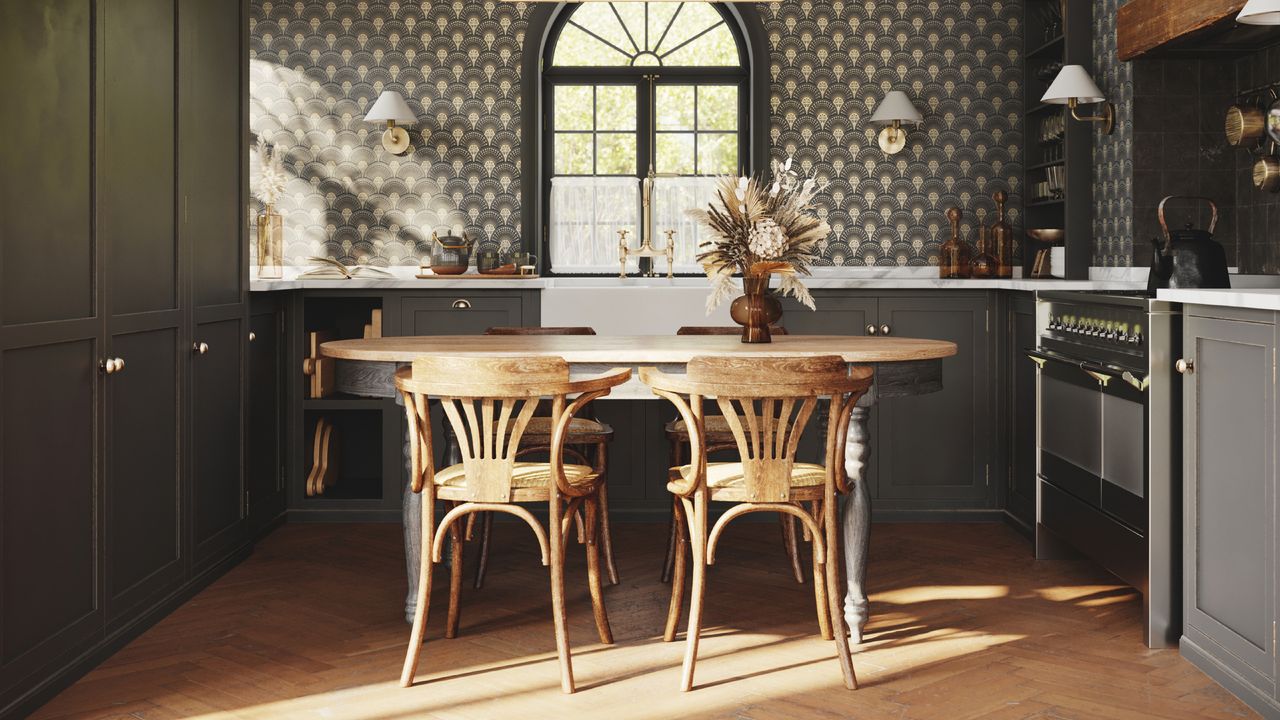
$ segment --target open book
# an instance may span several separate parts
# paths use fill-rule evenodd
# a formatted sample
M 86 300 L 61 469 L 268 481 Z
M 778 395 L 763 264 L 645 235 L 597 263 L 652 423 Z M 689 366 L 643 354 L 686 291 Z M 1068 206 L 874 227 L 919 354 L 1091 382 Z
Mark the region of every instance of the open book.
M 362 264 L 353 266 L 347 266 L 331 258 L 317 256 L 308 258 L 316 267 L 299 274 L 298 278 L 323 279 L 381 278 L 389 278 L 394 276 L 383 268 Z

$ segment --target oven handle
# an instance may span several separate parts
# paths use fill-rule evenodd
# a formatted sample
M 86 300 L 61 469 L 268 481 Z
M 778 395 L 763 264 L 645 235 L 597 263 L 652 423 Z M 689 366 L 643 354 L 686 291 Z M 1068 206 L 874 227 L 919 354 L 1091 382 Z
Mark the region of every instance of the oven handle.
M 1058 353 L 1031 348 L 1027 348 L 1024 353 L 1042 369 L 1047 362 L 1058 362 L 1077 367 L 1105 388 L 1112 379 L 1120 378 L 1140 392 L 1144 392 L 1149 388 L 1150 380 L 1148 376 L 1131 371 L 1085 360 Z
M 1080 367 L 1083 361 L 1079 359 L 1051 351 L 1046 351 L 1035 348 L 1028 348 L 1023 350 L 1029 359 L 1035 362 L 1039 368 L 1043 368 L 1047 362 L 1057 362 L 1062 363 L 1076 367 Z

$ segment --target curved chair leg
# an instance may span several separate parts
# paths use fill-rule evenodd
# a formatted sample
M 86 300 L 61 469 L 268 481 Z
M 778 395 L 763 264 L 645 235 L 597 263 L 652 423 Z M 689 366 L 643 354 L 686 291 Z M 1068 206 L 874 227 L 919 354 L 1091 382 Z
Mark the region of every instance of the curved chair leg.
M 678 530 L 681 521 L 678 516 L 679 499 L 673 496 L 673 503 L 671 512 L 669 516 L 669 531 L 668 545 L 661 576 L 661 580 L 665 583 L 671 581 L 673 565 L 675 561 Z M 677 467 L 681 465 L 682 449 L 682 443 L 674 439 L 669 438 L 670 450 L 669 459 L 670 467 Z
M 804 584 L 805 579 L 799 556 L 797 535 L 793 516 L 785 514 L 779 514 L 779 519 L 783 540 L 784 547 L 790 561 L 793 576 L 798 584 Z
M 486 512 L 479 513 L 482 517 L 481 535 L 477 566 L 473 587 L 478 590 L 483 587 L 487 566 L 493 517 L 493 513 Z
M 565 557 L 564 544 L 565 536 L 561 529 L 562 497 L 553 489 L 549 504 L 550 571 L 550 579 L 554 628 L 561 675 L 562 691 L 567 694 L 574 692 L 574 685 L 568 636 L 564 592 L 564 563 Z
M 420 552 L 420 565 L 417 601 L 410 639 L 400 681 L 401 687 L 410 687 L 413 683 L 419 659 L 430 602 L 433 568 L 431 553 L 434 527 L 434 489 L 428 485 L 421 493 L 421 514 L 422 530 Z
M 833 640 L 827 588 L 828 584 L 825 574 L 825 563 L 819 561 L 819 552 L 824 548 L 823 538 L 815 535 L 810 536 L 812 556 L 813 581 L 816 609 L 820 633 L 824 640 Z M 811 513 L 820 526 L 822 521 L 820 516 L 815 513 Z M 805 528 L 807 533 L 807 524 Z
M 451 543 L 450 586 L 449 606 L 446 625 L 445 637 L 449 639 L 456 638 L 460 619 L 460 600 L 464 561 L 464 544 L 462 522 L 453 522 L 449 528 Z
M 601 442 L 597 447 L 597 467 L 602 479 L 598 493 L 599 511 L 598 537 L 604 557 L 604 562 L 609 585 L 618 585 L 620 580 L 615 560 L 611 532 L 607 490 L 607 444 Z
M 600 563 L 600 545 L 599 541 L 602 516 L 597 499 L 589 499 L 584 505 L 584 511 L 586 530 L 586 548 L 589 588 L 594 618 L 600 641 L 605 644 L 613 644 L 613 639 L 604 602 L 601 584 Z
M 706 518 L 707 509 L 705 495 L 701 494 L 696 495 L 693 501 L 683 500 L 684 508 L 689 519 L 689 526 L 692 545 L 693 567 L 693 577 L 685 655 L 680 686 L 681 691 L 688 691 L 692 688 L 699 641 L 702 611 L 705 598 L 707 537 Z
M 844 559 L 839 537 L 840 529 L 836 521 L 834 509 L 836 504 L 828 491 L 828 498 L 824 501 L 823 520 L 823 527 L 827 550 L 827 561 L 825 569 L 825 579 L 828 590 L 828 604 L 833 633 L 844 682 L 847 688 L 852 690 L 857 689 L 858 685 L 851 657 L 848 633 L 843 614 L 844 591 L 840 581 L 840 567 L 843 563 Z
M 687 563 L 688 547 L 680 498 L 673 496 L 672 516 L 673 520 L 673 537 L 671 554 L 673 555 L 672 569 L 670 574 L 671 592 L 667 619 L 663 638 L 664 642 L 671 642 L 675 640 L 678 625 L 681 615 Z

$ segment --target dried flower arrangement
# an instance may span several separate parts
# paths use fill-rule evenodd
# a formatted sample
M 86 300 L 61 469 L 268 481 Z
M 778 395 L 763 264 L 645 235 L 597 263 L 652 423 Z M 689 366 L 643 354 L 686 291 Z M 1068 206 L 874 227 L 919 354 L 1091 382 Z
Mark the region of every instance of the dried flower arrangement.
M 272 208 L 284 193 L 287 177 L 283 169 L 283 163 L 278 149 L 269 147 L 264 138 L 259 137 L 256 148 L 257 158 L 257 166 L 253 186 L 253 194 L 268 209 Z
M 809 266 L 816 258 L 816 244 L 830 235 L 830 226 L 814 214 L 814 197 L 820 189 L 813 178 L 802 179 L 793 168 L 790 157 L 785 163 L 774 162 L 771 167 L 774 182 L 770 185 L 764 177 L 721 177 L 717 183 L 717 200 L 706 209 L 689 209 L 686 213 L 709 231 L 710 239 L 700 244 L 703 251 L 698 256 L 713 287 L 707 302 L 708 314 L 737 291 L 732 278 L 739 273 L 745 278 L 780 274 L 779 293 L 790 295 L 812 310 L 816 304 L 800 277 L 809 275 Z

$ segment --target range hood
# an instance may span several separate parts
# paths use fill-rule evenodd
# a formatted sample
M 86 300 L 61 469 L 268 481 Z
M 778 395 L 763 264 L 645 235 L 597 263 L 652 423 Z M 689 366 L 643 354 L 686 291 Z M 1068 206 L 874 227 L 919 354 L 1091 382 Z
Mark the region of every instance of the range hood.
M 1280 42 L 1280 28 L 1265 26 L 1241 25 L 1234 20 L 1245 4 L 1245 0 L 1131 0 L 1119 8 L 1117 15 L 1117 46 L 1120 60 L 1125 61 L 1150 56 L 1206 55 L 1215 54 L 1245 54 Z

